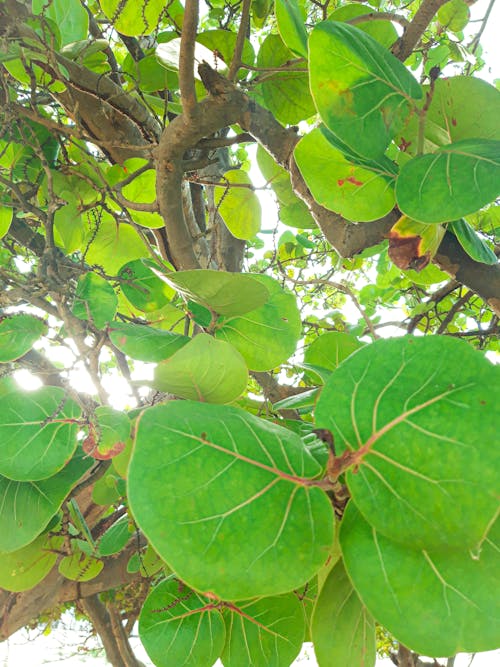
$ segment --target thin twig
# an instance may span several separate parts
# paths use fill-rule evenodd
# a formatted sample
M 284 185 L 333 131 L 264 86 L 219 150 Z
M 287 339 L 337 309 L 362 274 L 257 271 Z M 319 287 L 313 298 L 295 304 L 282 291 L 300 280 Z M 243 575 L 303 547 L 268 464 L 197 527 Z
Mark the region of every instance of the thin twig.
M 417 45 L 428 26 L 437 12 L 448 0 L 423 0 L 413 19 L 406 29 L 401 37 L 397 40 L 392 49 L 394 55 L 403 62 L 409 57 Z
M 189 117 L 193 117 L 197 102 L 194 74 L 194 58 L 199 12 L 199 0 L 186 0 L 181 38 L 179 62 L 179 85 L 183 110 Z
M 245 41 L 248 31 L 250 14 L 251 0 L 243 0 L 242 5 L 240 24 L 238 32 L 233 56 L 227 77 L 231 81 L 235 81 L 240 65 Z

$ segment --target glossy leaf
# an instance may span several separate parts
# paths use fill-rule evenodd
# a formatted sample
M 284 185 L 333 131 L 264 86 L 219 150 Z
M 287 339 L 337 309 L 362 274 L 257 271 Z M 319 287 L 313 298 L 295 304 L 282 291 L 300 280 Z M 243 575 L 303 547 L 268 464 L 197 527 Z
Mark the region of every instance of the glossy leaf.
M 494 252 L 478 234 L 474 230 L 465 219 L 450 222 L 449 227 L 456 237 L 468 255 L 476 261 L 489 265 L 494 265 L 498 263 L 498 259 Z
M 305 363 L 319 366 L 326 369 L 333 370 L 345 359 L 365 344 L 351 334 L 340 332 L 326 332 L 314 340 L 307 348 L 305 352 L 304 359 Z
M 231 345 L 223 341 L 219 341 L 207 334 L 198 334 L 190 342 L 172 356 L 158 365 L 155 370 L 153 385 L 158 390 L 171 393 L 183 398 L 214 403 L 228 403 L 239 397 L 246 388 L 248 380 L 248 370 L 242 355 Z
M 91 320 L 98 329 L 103 329 L 108 322 L 112 321 L 116 313 L 118 300 L 115 292 L 113 288 L 105 278 L 93 272 L 88 272 L 79 278 L 76 290 L 74 303 L 72 311 L 75 316 L 83 320 Z
M 307 34 L 304 23 L 304 18 L 302 14 L 297 0 L 275 0 L 275 9 L 276 19 L 281 37 L 283 41 L 291 51 L 300 57 L 308 58 L 307 45 Z
M 155 28 L 161 15 L 165 5 L 164 0 L 139 0 L 100 0 L 100 5 L 104 13 L 111 21 L 115 30 L 127 36 L 138 36 L 151 33 Z
M 396 183 L 396 197 L 399 208 L 409 217 L 424 223 L 437 223 L 451 221 L 476 211 L 496 198 L 500 193 L 500 141 L 473 139 L 453 143 L 431 154 L 422 155 L 414 158 L 403 166 Z
M 34 587 L 47 576 L 55 564 L 58 556 L 57 549 L 62 546 L 62 537 L 53 537 L 43 534 L 36 538 L 33 542 L 18 550 L 8 553 L 0 551 L 0 585 L 3 589 L 14 592 L 26 591 Z
M 226 225 L 233 236 L 243 240 L 250 240 L 260 231 L 262 214 L 260 202 L 253 188 L 251 180 L 247 173 L 241 170 L 232 170 L 225 173 L 222 180 L 228 185 L 215 187 L 215 203 Z
M 41 480 L 52 476 L 61 470 L 76 450 L 81 411 L 77 404 L 69 399 L 62 388 L 45 386 L 33 392 L 13 391 L 3 398 L 0 413 L 0 474 L 13 480 L 22 481 Z
M 315 26 L 309 40 L 311 90 L 315 103 L 323 121 L 332 132 L 358 154 L 368 158 L 375 159 L 383 155 L 391 140 L 403 126 L 406 118 L 410 113 L 413 101 L 420 98 L 422 94 L 420 86 L 404 65 L 369 35 L 356 27 L 333 21 L 325 21 Z
M 47 332 L 47 324 L 42 320 L 32 315 L 19 313 L 3 316 L 0 320 L 0 363 L 12 361 L 19 358 L 30 350 L 35 342 Z
M 182 294 L 186 299 L 194 301 L 221 315 L 232 316 L 241 315 L 264 305 L 269 300 L 269 291 L 266 284 L 261 282 L 255 275 L 242 274 L 211 270 L 191 270 L 165 274 L 164 278 L 171 286 Z
M 294 295 L 282 289 L 280 285 L 270 277 L 256 274 L 253 278 L 260 281 L 268 290 L 270 298 L 264 305 L 239 317 L 229 318 L 222 321 L 215 332 L 216 338 L 229 342 L 241 353 L 245 360 L 249 369 L 257 371 L 264 370 L 270 370 L 290 357 L 295 350 L 301 331 L 301 322 Z
M 337 455 L 350 451 L 354 467 L 345 474 L 353 501 L 375 529 L 410 548 L 467 548 L 476 553 L 487 536 L 498 506 L 497 487 L 498 454 L 491 445 L 500 427 L 494 407 L 500 399 L 499 369 L 466 343 L 453 338 L 435 336 L 423 338 L 407 337 L 377 341 L 362 348 L 335 370 L 323 389 L 316 408 L 316 426 L 330 430 L 334 436 Z
M 301 604 L 295 592 L 284 595 L 236 603 L 226 617 L 227 640 L 221 657 L 224 667 L 238 667 L 242 665 L 272 665 L 276 667 L 289 667 L 301 649 L 305 633 L 305 620 Z
M 132 358 L 147 362 L 158 362 L 166 359 L 186 345 L 190 339 L 186 336 L 152 328 L 144 325 L 118 322 L 114 322 L 110 325 L 109 332 L 110 339 L 117 348 Z
M 169 303 L 174 294 L 172 288 L 167 284 L 150 269 L 154 264 L 148 260 L 144 259 L 139 259 L 128 263 L 121 267 L 119 273 L 120 285 L 127 300 L 136 308 L 144 312 L 154 312 Z
M 82 552 L 79 552 L 62 558 L 58 566 L 59 572 L 66 578 L 78 582 L 85 582 L 94 579 L 102 570 L 104 565 L 103 561 L 97 559 Z
M 174 665 L 182 665 L 186 667 L 212 667 L 221 653 L 225 642 L 225 626 L 221 613 L 202 596 L 181 583 L 177 578 L 169 577 L 150 592 L 143 606 L 139 620 L 139 636 L 146 651 L 156 667 L 170 667 Z
M 223 599 L 244 599 L 252 596 L 280 594 L 295 588 L 309 580 L 325 561 L 333 538 L 333 511 L 326 493 L 305 481 L 321 474 L 322 469 L 308 451 L 298 436 L 288 430 L 257 418 L 236 408 L 175 401 L 146 410 L 139 419 L 135 447 L 129 467 L 128 481 L 130 506 L 137 522 L 159 554 L 183 580 L 198 590 L 210 591 Z
M 408 544 L 398 544 L 383 536 L 365 521 L 351 502 L 347 508 L 341 525 L 340 538 L 343 556 L 348 573 L 358 593 L 370 611 L 397 639 L 416 652 L 429 656 L 454 655 L 458 652 L 475 652 L 495 649 L 500 644 L 500 599 L 496 593 L 500 585 L 498 554 L 500 547 L 500 520 L 496 521 L 484 542 L 478 558 L 473 558 L 465 546 L 441 551 L 423 550 L 412 550 Z
M 312 638 L 319 667 L 336 667 L 340 665 L 349 665 L 349 667 L 374 667 L 376 658 L 375 621 L 359 598 L 348 577 L 341 559 L 330 572 L 322 588 L 314 609 L 312 624 Z
M 15 551 L 30 543 L 42 532 L 59 509 L 64 499 L 83 474 L 93 465 L 93 459 L 84 459 L 79 455 L 71 460 L 57 475 L 37 482 L 15 482 L 4 477 L 0 477 L 0 500 L 2 508 L 0 515 L 0 551 Z
M 370 20 L 370 16 L 374 15 L 373 7 L 368 4 L 356 3 L 348 3 L 344 5 L 336 8 L 328 17 L 329 20 L 347 22 L 351 19 L 367 15 L 367 20 L 362 22 L 356 23 L 356 27 L 367 33 L 376 40 L 383 46 L 389 49 L 398 38 L 398 34 L 393 24 L 388 20 Z

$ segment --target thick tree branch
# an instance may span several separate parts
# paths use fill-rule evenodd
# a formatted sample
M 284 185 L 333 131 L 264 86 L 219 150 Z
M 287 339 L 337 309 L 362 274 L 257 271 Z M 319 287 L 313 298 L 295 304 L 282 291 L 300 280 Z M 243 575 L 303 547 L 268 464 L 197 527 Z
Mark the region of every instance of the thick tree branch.
M 427 27 L 437 12 L 448 0 L 423 0 L 413 19 L 410 24 L 404 31 L 402 36 L 397 40 L 392 49 L 393 54 L 401 61 L 405 61 L 411 54 L 417 45 Z

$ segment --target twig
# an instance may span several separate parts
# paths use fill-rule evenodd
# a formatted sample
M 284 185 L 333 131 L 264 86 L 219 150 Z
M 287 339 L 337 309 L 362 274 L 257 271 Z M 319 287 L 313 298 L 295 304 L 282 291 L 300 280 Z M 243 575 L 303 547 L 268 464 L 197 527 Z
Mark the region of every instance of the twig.
M 448 0 L 423 0 L 413 19 L 406 29 L 401 37 L 397 40 L 392 49 L 393 54 L 400 60 L 404 62 L 409 57 L 420 40 L 427 27 L 437 12 Z
M 194 55 L 198 23 L 199 7 L 199 0 L 186 0 L 181 38 L 179 62 L 179 83 L 182 107 L 184 112 L 188 117 L 192 117 L 196 108 L 197 102 L 194 75 Z
M 245 40 L 246 36 L 248 32 L 250 12 L 251 0 L 243 0 L 242 5 L 240 24 L 238 32 L 233 56 L 227 77 L 231 81 L 235 80 L 240 66 Z
M 470 46 L 472 54 L 475 54 L 480 41 L 482 35 L 486 27 L 488 21 L 495 2 L 495 0 L 490 0 L 488 7 L 484 16 L 482 20 L 482 24 L 479 30 L 473 39 Z M 469 62 L 465 70 L 466 75 L 470 74 L 472 66 L 472 62 Z

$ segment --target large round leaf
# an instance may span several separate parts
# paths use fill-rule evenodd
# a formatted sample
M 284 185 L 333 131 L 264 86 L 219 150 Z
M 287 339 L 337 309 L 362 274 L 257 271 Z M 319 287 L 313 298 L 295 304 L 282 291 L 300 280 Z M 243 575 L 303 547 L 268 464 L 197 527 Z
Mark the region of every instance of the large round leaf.
M 273 667 L 289 667 L 300 651 L 305 635 L 305 618 L 301 603 L 295 593 L 289 593 L 285 595 L 237 603 L 226 618 L 227 639 L 221 659 L 225 667 L 240 667 L 244 665 L 273 665 Z
M 171 667 L 179 665 L 186 667 L 212 667 L 222 652 L 225 640 L 225 625 L 220 611 L 216 609 L 205 610 L 208 601 L 173 577 L 169 577 L 150 592 L 143 605 L 139 620 L 139 636 L 144 647 L 156 667 Z
M 216 338 L 224 340 L 232 344 L 242 354 L 250 370 L 261 371 L 270 370 L 288 359 L 294 353 L 301 331 L 301 320 L 294 295 L 282 289 L 280 285 L 272 278 L 262 275 L 254 275 L 254 279 L 260 281 L 268 290 L 271 298 L 262 306 L 241 316 L 222 320 L 215 334 Z
M 310 81 L 313 98 L 323 121 L 331 131 L 357 153 L 368 158 L 376 158 L 382 156 L 391 140 L 402 127 L 411 110 L 412 100 L 422 97 L 421 88 L 409 71 L 387 50 L 368 34 L 353 26 L 333 21 L 324 21 L 315 27 L 309 39 L 310 67 Z
M 367 33 L 389 50 L 398 37 L 398 33 L 390 20 L 373 20 L 373 16 L 376 16 L 371 6 L 366 4 L 349 3 L 337 8 L 329 14 L 328 19 L 336 21 L 347 22 L 352 19 L 366 16 L 366 21 L 362 21 L 356 23 L 356 27 Z
M 500 141 L 481 139 L 467 139 L 444 147 L 432 154 L 421 155 L 412 159 L 403 166 L 396 183 L 396 196 L 398 205 L 402 212 L 412 219 L 426 223 L 438 223 L 452 221 L 474 212 L 494 200 L 500 193 Z
M 361 601 L 348 578 L 341 559 L 330 572 L 322 588 L 314 609 L 312 624 L 312 637 L 316 657 L 321 667 L 336 667 L 342 665 L 353 667 L 374 667 L 376 658 L 375 621 Z
M 132 358 L 147 362 L 158 362 L 168 358 L 188 343 L 190 339 L 186 336 L 156 329 L 149 326 L 129 323 L 114 322 L 110 325 L 109 332 L 110 339 L 117 348 Z
M 120 285 L 127 300 L 136 308 L 145 312 L 154 312 L 169 303 L 174 294 L 172 288 L 167 284 L 150 269 L 155 266 L 150 260 L 144 259 L 140 260 L 135 260 L 124 265 L 119 271 Z
M 29 590 L 45 578 L 54 565 L 58 557 L 57 550 L 62 544 L 63 537 L 53 537 L 43 534 L 21 549 L 7 553 L 0 551 L 0 584 L 1 588 L 14 592 Z
M 301 173 L 316 201 L 329 209 L 354 222 L 367 222 L 381 218 L 393 208 L 395 201 L 393 186 L 394 178 L 393 174 L 376 165 L 371 169 L 349 161 L 342 152 L 331 143 L 321 128 L 316 128 L 301 139 L 294 150 L 294 156 Z
M 44 387 L 31 393 L 16 391 L 12 392 L 3 398 L 0 413 L 0 474 L 17 481 L 41 480 L 52 476 L 58 472 L 72 456 L 77 447 L 78 419 L 82 412 L 75 402 L 67 398 L 64 390 L 58 387 Z
M 279 594 L 296 588 L 310 579 L 326 560 L 333 538 L 333 512 L 329 499 L 323 491 L 311 485 L 309 480 L 321 474 L 322 469 L 296 434 L 236 408 L 175 401 L 146 410 L 139 420 L 135 446 L 129 468 L 129 502 L 135 518 L 157 552 L 183 580 L 198 590 L 209 591 L 224 599 L 243 599 L 256 596 Z
M 163 278 L 187 299 L 196 302 L 217 313 L 228 316 L 234 316 L 241 315 L 262 306 L 269 298 L 269 292 L 265 284 L 259 281 L 258 276 L 211 270 L 190 270 L 166 274 Z
M 315 339 L 313 341 L 305 351 L 304 359 L 305 363 L 321 367 L 326 369 L 333 370 L 345 359 L 358 349 L 364 345 L 364 344 L 351 334 L 340 332 L 327 332 Z
M 0 362 L 8 362 L 17 359 L 30 350 L 36 340 L 38 340 L 46 331 L 47 327 L 44 321 L 34 316 L 20 313 L 22 314 L 10 314 L 2 318 L 0 322 Z
M 64 499 L 79 479 L 94 463 L 93 459 L 79 455 L 73 458 L 57 475 L 37 482 L 15 482 L 4 477 L 0 477 L 0 502 L 2 509 L 0 513 L 0 551 L 13 551 L 17 550 L 33 541 L 44 529 L 59 509 Z
M 239 397 L 246 388 L 248 380 L 248 370 L 242 355 L 231 345 L 223 341 L 219 341 L 207 334 L 199 334 L 180 350 L 156 367 L 153 384 L 158 390 L 172 393 L 183 398 L 204 401 L 211 403 L 228 403 Z
M 384 537 L 366 522 L 351 502 L 345 512 L 341 526 L 340 539 L 346 569 L 359 595 L 374 617 L 402 642 L 416 652 L 429 656 L 454 655 L 458 652 L 484 651 L 497 648 L 500 643 L 500 572 L 498 554 L 500 550 L 500 521 L 497 520 L 483 546 L 479 558 L 473 558 L 465 546 L 457 550 L 448 549 L 438 552 L 411 549 L 406 545 L 398 544 Z
M 465 547 L 477 552 L 488 535 L 492 520 L 498 510 L 498 474 L 500 459 L 498 449 L 493 446 L 500 430 L 498 407 L 500 403 L 500 369 L 463 341 L 446 337 L 433 336 L 424 338 L 409 337 L 377 341 L 360 349 L 334 371 L 322 391 L 316 410 L 316 425 L 333 431 L 337 455 L 349 451 L 353 467 L 345 475 L 354 502 L 372 526 L 389 537 L 410 547 L 433 548 Z
M 87 263 L 102 266 L 108 274 L 116 274 L 121 267 L 128 262 L 148 256 L 148 251 L 144 242 L 138 232 L 131 226 L 124 222 L 119 224 L 107 213 L 99 213 L 97 222 L 90 224 L 82 249 L 85 250 L 85 258 Z

